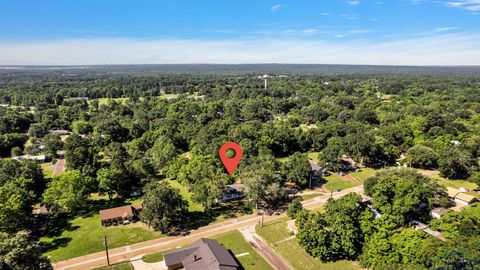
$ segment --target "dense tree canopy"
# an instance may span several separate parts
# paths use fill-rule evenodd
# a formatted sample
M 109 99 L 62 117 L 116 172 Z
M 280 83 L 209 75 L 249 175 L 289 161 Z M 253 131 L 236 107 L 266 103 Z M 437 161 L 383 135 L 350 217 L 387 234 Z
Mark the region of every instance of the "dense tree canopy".
M 365 183 L 365 194 L 373 198 L 372 207 L 389 216 L 395 222 L 401 225 L 407 224 L 413 220 L 425 220 L 430 210 L 437 206 L 446 206 L 447 202 L 447 195 L 443 186 L 441 186 L 435 181 L 417 173 L 413 170 L 407 169 L 391 169 L 377 173 L 374 177 L 369 178 Z

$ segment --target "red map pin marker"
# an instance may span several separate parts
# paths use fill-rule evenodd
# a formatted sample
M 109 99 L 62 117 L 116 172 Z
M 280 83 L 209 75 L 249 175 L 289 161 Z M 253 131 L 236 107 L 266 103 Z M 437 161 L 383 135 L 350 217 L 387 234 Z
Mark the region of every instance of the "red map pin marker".
M 241 146 L 234 142 L 227 142 L 220 147 L 219 154 L 221 161 L 231 176 L 242 159 L 243 151 L 241 147 Z M 229 158 L 226 153 L 228 149 L 232 149 L 235 151 L 235 155 L 233 158 Z

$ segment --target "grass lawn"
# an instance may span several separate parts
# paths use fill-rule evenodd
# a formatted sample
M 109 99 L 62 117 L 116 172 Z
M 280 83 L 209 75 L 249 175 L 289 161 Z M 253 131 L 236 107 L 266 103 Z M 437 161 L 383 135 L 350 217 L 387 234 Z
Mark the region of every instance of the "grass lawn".
M 149 229 L 143 224 L 139 222 L 128 225 L 113 226 L 105 228 L 101 226 L 99 214 L 89 217 L 78 217 L 70 221 L 70 224 L 63 230 L 59 236 L 51 237 L 41 237 L 41 243 L 51 249 L 44 254 L 50 257 L 53 262 L 100 251 L 104 249 L 103 243 L 105 234 L 107 237 L 109 248 L 113 248 L 132 244 L 157 238 L 162 237 L 162 234 Z
M 308 158 L 318 163 L 318 156 L 320 152 L 308 152 Z
M 367 179 L 370 177 L 375 175 L 375 173 L 379 170 L 376 170 L 372 168 L 361 168 L 361 172 L 352 172 L 351 175 L 355 177 L 357 179 L 362 183 L 364 183 L 366 179 Z
M 130 98 L 98 98 L 97 100 L 99 105 L 103 105 L 108 104 L 109 101 L 113 101 L 118 102 L 123 104 L 127 103 L 125 102 Z
M 167 99 L 167 100 L 176 98 L 180 95 L 176 94 L 165 94 L 160 96 L 157 98 L 162 99 Z
M 355 186 L 355 184 L 351 181 L 340 176 L 334 173 L 330 174 L 332 175 L 326 176 L 323 178 L 327 181 L 324 185 L 325 188 L 331 191 L 341 190 L 349 188 Z
M 171 186 L 180 190 L 180 193 L 183 198 L 188 201 L 189 206 L 188 209 L 190 212 L 194 212 L 197 211 L 202 212 L 204 211 L 204 207 L 201 205 L 192 201 L 191 196 L 191 194 L 186 187 L 181 184 L 177 181 L 171 180 L 166 180 Z
M 128 262 L 124 262 L 126 263 L 122 263 L 109 266 L 105 266 L 97 268 L 92 269 L 95 270 L 134 270 L 133 266 Z
M 249 254 L 237 258 L 240 263 L 244 269 L 249 270 L 265 270 L 272 269 L 270 265 L 257 253 L 243 237 L 240 232 L 235 230 L 224 234 L 213 237 L 212 238 L 222 244 L 234 254 L 236 255 L 249 252 Z
M 430 177 L 436 180 L 441 184 L 447 187 L 458 189 L 461 187 L 463 187 L 471 191 L 466 193 L 472 195 L 478 198 L 480 198 L 480 196 L 477 192 L 473 191 L 478 188 L 477 184 L 463 180 L 450 180 L 440 176 L 438 172 L 434 174 L 430 175 Z
M 336 270 L 340 269 L 345 270 L 355 270 L 362 269 L 356 262 L 346 261 L 344 260 L 335 262 L 323 263 L 310 255 L 300 247 L 296 239 L 294 238 L 287 240 L 286 239 L 291 237 L 291 235 L 288 231 L 286 223 L 289 218 L 282 218 L 282 219 L 266 223 L 261 228 L 258 224 L 256 228 L 257 233 L 263 237 L 273 248 L 278 253 L 296 270 L 315 270 L 319 269 L 326 270 Z
M 147 255 L 143 256 L 142 259 L 144 262 L 149 263 L 156 263 L 162 261 L 163 261 L 163 256 L 164 252 L 166 252 L 169 250 L 165 251 L 154 253 Z
M 308 153 L 308 158 L 316 162 L 318 162 L 318 156 L 319 152 L 308 152 L 307 155 Z M 284 163 L 290 160 L 290 155 L 289 157 L 285 157 L 279 158 L 277 160 L 282 163 Z
M 47 163 L 42 163 L 41 166 L 45 178 L 51 178 L 53 176 L 52 163 L 50 162 L 45 162 Z

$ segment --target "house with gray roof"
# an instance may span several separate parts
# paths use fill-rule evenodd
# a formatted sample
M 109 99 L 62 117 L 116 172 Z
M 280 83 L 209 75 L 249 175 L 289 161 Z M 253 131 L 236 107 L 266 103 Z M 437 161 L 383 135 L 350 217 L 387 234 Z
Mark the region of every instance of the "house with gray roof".
M 222 245 L 214 240 L 203 238 L 188 246 L 188 247 L 164 253 L 164 262 L 168 270 L 175 270 L 179 269 L 192 270 L 235 270 L 239 269 L 239 266 L 233 255 Z

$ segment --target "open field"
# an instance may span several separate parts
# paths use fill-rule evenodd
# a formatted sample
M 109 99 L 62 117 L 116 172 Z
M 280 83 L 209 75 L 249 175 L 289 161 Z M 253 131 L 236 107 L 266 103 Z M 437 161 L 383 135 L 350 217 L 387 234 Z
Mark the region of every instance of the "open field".
M 230 250 L 234 255 L 245 254 L 237 259 L 245 270 L 264 270 L 272 269 L 270 265 L 257 253 L 243 237 L 240 232 L 235 230 L 227 233 L 212 237 L 210 238 L 215 240 L 224 245 L 226 249 Z M 142 258 L 144 262 L 150 263 L 154 263 L 159 262 L 163 260 L 163 253 L 167 251 L 164 251 L 147 255 Z
M 257 224 L 256 229 L 257 233 L 265 239 L 273 248 L 279 254 L 296 270 L 315 270 L 319 269 L 326 270 L 335 270 L 339 269 L 346 270 L 351 270 L 362 269 L 356 262 L 346 261 L 342 261 L 326 263 L 323 263 L 311 256 L 300 247 L 295 237 L 291 239 L 291 235 L 288 231 L 286 223 L 288 219 L 287 217 L 278 220 L 266 223 L 261 227 Z

